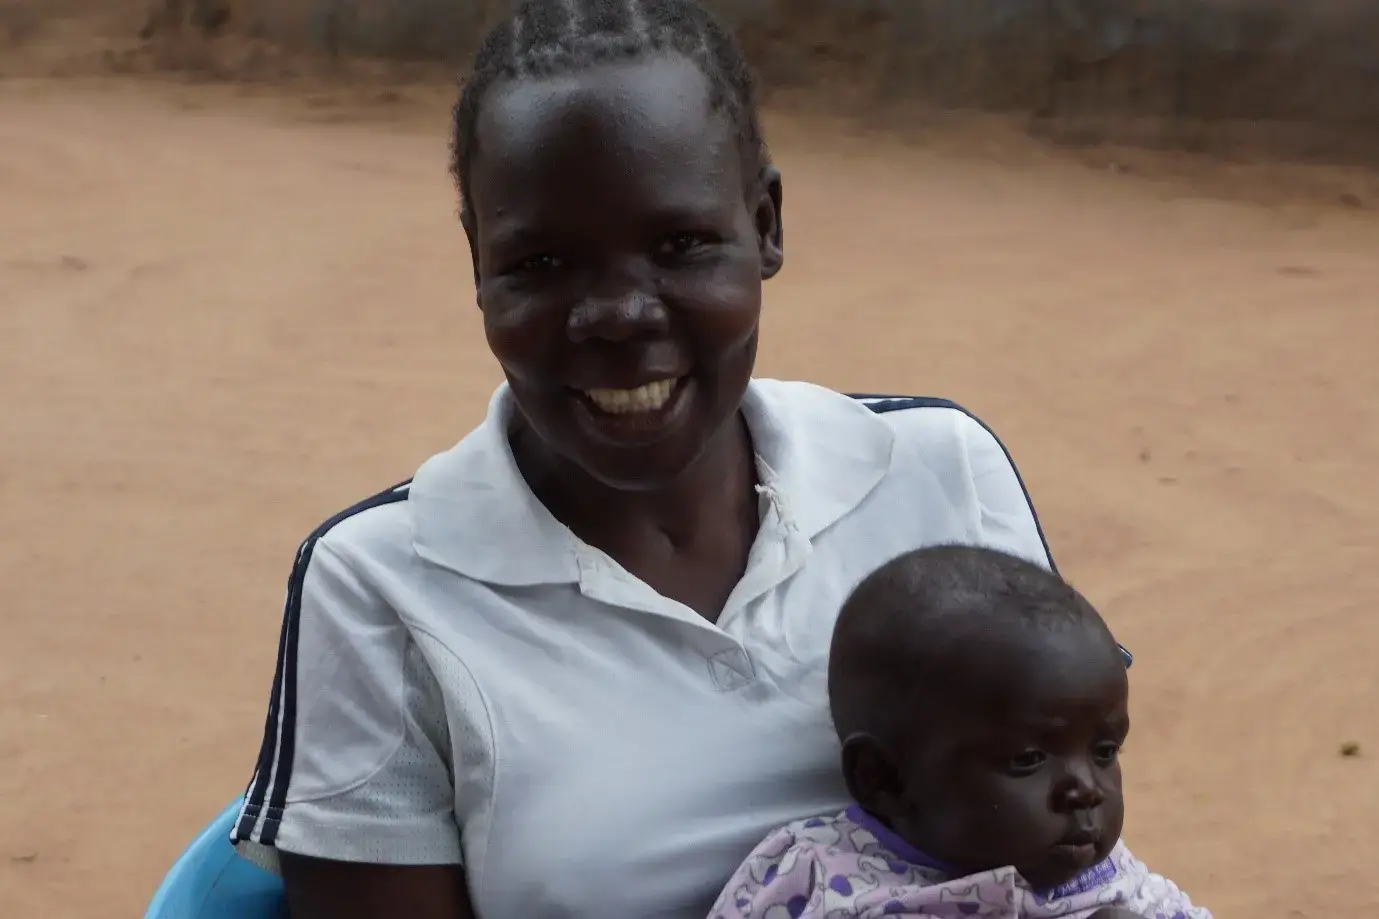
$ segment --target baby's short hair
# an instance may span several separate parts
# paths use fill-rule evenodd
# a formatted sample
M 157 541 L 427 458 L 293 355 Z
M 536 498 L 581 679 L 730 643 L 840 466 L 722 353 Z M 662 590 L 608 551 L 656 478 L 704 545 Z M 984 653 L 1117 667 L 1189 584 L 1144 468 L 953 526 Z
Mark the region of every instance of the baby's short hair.
M 992 637 L 1020 629 L 1044 631 L 1066 628 L 1092 628 L 1103 632 L 1111 648 L 1116 647 L 1104 622 L 1088 601 L 1057 574 L 1032 562 L 989 548 L 944 544 L 908 552 L 888 562 L 860 582 L 845 603 L 834 629 L 828 671 L 828 686 L 832 718 L 842 740 L 855 733 L 890 734 L 895 717 L 906 717 L 910 706 L 898 701 L 918 678 L 934 691 L 931 698 L 943 695 L 937 689 L 960 682 L 964 660 L 992 646 Z

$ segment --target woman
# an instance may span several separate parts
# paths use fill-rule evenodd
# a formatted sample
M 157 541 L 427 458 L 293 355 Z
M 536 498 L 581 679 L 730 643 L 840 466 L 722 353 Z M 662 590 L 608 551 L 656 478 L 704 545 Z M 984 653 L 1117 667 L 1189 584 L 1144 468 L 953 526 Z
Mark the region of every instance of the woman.
M 412 481 L 338 515 L 305 542 L 293 571 L 267 735 L 234 837 L 244 854 L 281 868 L 294 919 L 702 917 L 735 867 L 768 830 L 803 814 L 837 812 L 846 802 L 823 681 L 832 623 L 849 588 L 883 562 L 913 547 L 950 541 L 988 544 L 1048 564 L 1041 534 L 1016 473 L 996 439 L 958 409 L 928 403 L 884 413 L 810 384 L 752 380 L 763 287 L 782 265 L 781 178 L 765 153 L 749 73 L 732 38 L 691 0 L 530 0 L 487 37 L 457 109 L 454 164 L 488 342 L 506 377 L 479 429 L 422 466 Z

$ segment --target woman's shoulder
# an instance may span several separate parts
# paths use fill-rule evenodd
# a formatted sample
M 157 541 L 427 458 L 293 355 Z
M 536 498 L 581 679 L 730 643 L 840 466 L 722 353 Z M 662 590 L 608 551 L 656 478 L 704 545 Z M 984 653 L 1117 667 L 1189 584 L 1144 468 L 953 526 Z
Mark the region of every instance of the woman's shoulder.
M 412 482 L 408 479 L 341 509 L 310 531 L 300 543 L 290 565 L 284 621 L 284 635 L 290 631 L 332 642 L 368 645 L 391 660 L 399 657 L 406 643 L 401 638 L 416 606 L 417 586 L 413 535 Z
M 927 536 L 993 546 L 1051 565 L 1040 523 L 1022 478 L 1003 442 L 979 416 L 952 399 L 917 395 L 834 392 L 812 384 L 760 380 L 756 387 L 762 400 L 774 407 L 778 427 L 795 429 L 794 452 L 810 455 L 799 464 L 811 468 L 814 491 L 847 488 L 846 484 L 830 484 L 848 476 L 853 478 L 854 508 L 872 524 L 903 518 L 925 524 Z
M 348 561 L 395 562 L 409 550 L 411 528 L 407 504 L 413 483 L 408 479 L 354 503 L 332 515 L 312 530 L 301 543 L 296 556 L 295 567 L 305 569 L 319 552 L 330 552 Z
M 900 459 L 906 456 L 925 457 L 932 462 L 944 455 L 967 456 L 975 452 L 980 460 L 992 455 L 1009 461 L 1008 451 L 989 425 L 961 403 L 948 398 L 915 394 L 845 393 L 807 382 L 760 379 L 753 382 L 754 397 L 800 426 L 809 426 L 825 437 L 883 430 L 890 436 L 861 439 L 898 450 Z
M 441 549 L 447 563 L 451 554 L 480 559 L 489 557 L 508 534 L 500 523 L 514 516 L 514 509 L 527 503 L 529 492 L 522 483 L 506 443 L 506 387 L 499 387 L 482 422 L 452 446 L 426 458 L 416 470 L 413 477 L 354 504 L 328 519 L 308 536 L 299 555 L 299 565 L 317 546 L 332 550 L 348 562 L 360 565 L 361 573 L 409 570 L 419 556 L 430 560 L 433 549 Z
M 928 465 L 945 458 L 967 469 L 980 468 L 995 464 L 1002 466 L 1013 466 L 1009 450 L 989 424 L 962 404 L 946 398 L 927 396 L 860 395 L 852 397 L 895 431 L 902 455 L 909 454 Z

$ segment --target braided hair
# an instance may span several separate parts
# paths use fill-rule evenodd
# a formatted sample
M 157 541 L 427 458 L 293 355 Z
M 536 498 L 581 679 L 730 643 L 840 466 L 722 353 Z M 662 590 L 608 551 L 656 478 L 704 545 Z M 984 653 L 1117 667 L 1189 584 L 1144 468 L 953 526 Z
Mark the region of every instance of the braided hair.
M 451 170 L 459 192 L 462 212 L 468 210 L 470 165 L 476 148 L 475 133 L 480 106 L 486 92 L 498 81 L 557 76 L 598 64 L 633 60 L 661 53 L 677 53 L 690 60 L 709 82 L 711 110 L 726 115 L 733 126 L 749 183 L 769 161 L 758 112 L 755 83 L 742 51 L 732 33 L 695 0 L 520 0 L 510 14 L 489 31 L 479 46 L 472 73 L 454 107 Z

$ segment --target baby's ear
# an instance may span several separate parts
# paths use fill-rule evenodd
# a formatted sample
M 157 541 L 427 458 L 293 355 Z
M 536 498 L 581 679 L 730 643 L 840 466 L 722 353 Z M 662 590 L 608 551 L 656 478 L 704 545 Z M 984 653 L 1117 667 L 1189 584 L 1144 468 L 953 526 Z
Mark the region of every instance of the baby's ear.
M 750 203 L 753 208 L 753 217 L 761 259 L 761 275 L 763 280 L 768 280 L 779 272 L 783 264 L 782 183 L 780 172 L 776 167 L 768 164 L 762 168 L 754 185 L 754 196 Z
M 851 797 L 868 812 L 883 819 L 893 817 L 901 813 L 904 807 L 903 795 L 904 785 L 896 759 L 887 745 L 872 735 L 857 733 L 846 738 L 842 745 L 842 764 L 845 781 Z

